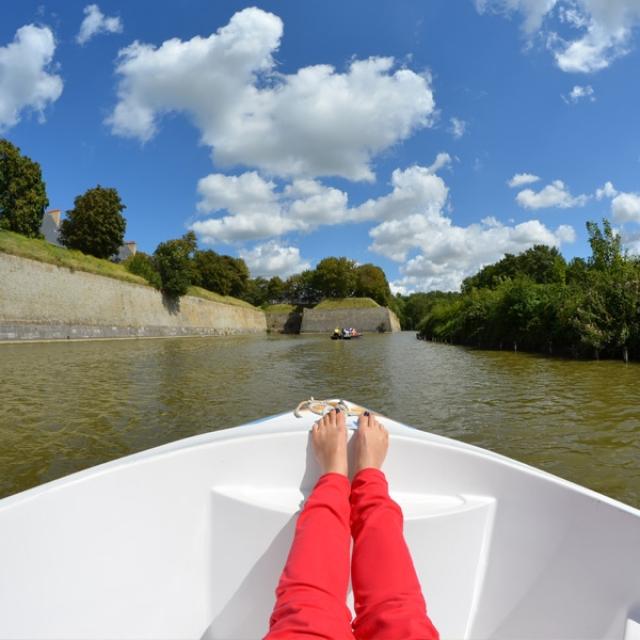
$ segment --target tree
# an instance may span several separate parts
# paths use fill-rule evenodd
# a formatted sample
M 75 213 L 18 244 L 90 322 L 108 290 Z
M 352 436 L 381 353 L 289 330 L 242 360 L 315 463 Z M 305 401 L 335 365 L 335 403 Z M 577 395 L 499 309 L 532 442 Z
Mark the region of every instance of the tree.
M 189 232 L 181 238 L 170 240 L 159 244 L 154 253 L 154 264 L 160 276 L 162 292 L 171 297 L 178 297 L 186 294 L 188 289 L 192 282 L 193 278 L 192 256 L 196 248 L 196 238 L 194 232 Z
M 315 287 L 324 297 L 333 298 L 343 298 L 352 296 L 355 290 L 357 281 L 355 267 L 355 262 L 345 257 L 329 257 L 320 261 L 317 266 L 314 273 L 313 282 Z
M 226 275 L 226 266 L 223 261 L 221 256 L 212 250 L 199 250 L 194 253 L 193 262 L 193 283 L 210 291 L 218 293 L 222 295 L 228 295 L 229 291 Z
M 277 303 L 282 302 L 285 296 L 285 284 L 279 276 L 274 276 L 268 281 L 267 292 L 267 296 L 269 303 L 273 304 Z
M 322 293 L 315 287 L 315 271 L 310 270 L 306 270 L 298 274 L 290 276 L 285 283 L 285 294 L 286 298 L 290 303 L 298 305 L 303 304 L 317 304 L 322 298 Z
M 596 222 L 588 221 L 586 225 L 589 236 L 589 241 L 592 251 L 592 256 L 589 261 L 590 266 L 599 271 L 607 271 L 620 266 L 622 262 L 622 257 L 621 239 L 620 235 L 614 232 L 610 223 L 607 219 L 603 219 L 603 228 L 601 231 Z
M 370 297 L 382 306 L 387 306 L 391 303 L 392 296 L 386 276 L 383 270 L 379 266 L 368 263 L 359 266 L 355 268 L 356 281 L 354 295 L 360 297 Z
M 153 286 L 159 290 L 161 287 L 161 281 L 160 276 L 156 268 L 153 258 L 144 252 L 137 252 L 136 254 L 125 259 L 122 264 L 129 272 L 144 278 Z
M 262 277 L 256 277 L 258 278 L 248 280 L 244 295 L 241 297 L 246 301 L 255 306 L 258 307 L 268 302 L 268 281 Z
M 24 235 L 28 237 L 40 237 L 40 228 L 45 210 L 49 203 L 39 164 L 28 157 L 21 154 L 20 149 L 5 139 L 0 139 L 0 229 L 7 229 Z
M 99 258 L 107 259 L 115 255 L 123 242 L 126 226 L 126 221 L 121 213 L 126 207 L 121 201 L 117 190 L 113 188 L 104 188 L 99 185 L 74 199 L 74 208 L 67 212 L 67 218 L 62 222 L 60 230 L 60 241 L 65 246 Z

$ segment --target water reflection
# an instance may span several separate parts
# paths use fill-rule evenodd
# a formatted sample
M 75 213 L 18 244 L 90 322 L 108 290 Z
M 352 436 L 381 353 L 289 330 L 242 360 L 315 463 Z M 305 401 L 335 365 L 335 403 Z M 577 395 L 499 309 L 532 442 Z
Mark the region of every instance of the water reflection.
M 343 396 L 377 409 L 408 424 L 495 450 L 640 507 L 640 408 L 637 401 L 639 367 L 615 362 L 573 362 L 505 352 L 480 352 L 416 341 L 411 333 L 380 336 L 372 335 L 356 341 L 333 341 L 320 336 L 179 339 L 0 345 L 0 497 L 92 465 L 196 433 L 229 427 L 288 409 L 305 397 Z

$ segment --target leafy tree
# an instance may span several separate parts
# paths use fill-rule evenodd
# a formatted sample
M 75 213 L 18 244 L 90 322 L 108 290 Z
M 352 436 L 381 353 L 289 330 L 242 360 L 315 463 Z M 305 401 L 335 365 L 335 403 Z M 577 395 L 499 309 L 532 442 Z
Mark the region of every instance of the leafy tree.
M 144 252 L 137 252 L 136 254 L 125 259 L 122 264 L 129 272 L 144 278 L 153 286 L 160 290 L 161 287 L 161 282 L 160 275 L 156 268 L 153 258 Z
M 273 304 L 281 302 L 285 297 L 285 284 L 283 280 L 278 276 L 274 276 L 268 281 L 267 292 L 267 297 L 268 301 Z
M 24 235 L 28 237 L 40 237 L 40 228 L 45 210 L 49 203 L 39 164 L 28 157 L 21 154 L 20 149 L 5 139 L 0 139 L 0 229 L 7 229 Z
M 316 267 L 313 278 L 314 287 L 320 292 L 322 296 L 332 298 L 343 298 L 353 296 L 356 288 L 357 280 L 355 262 L 345 257 L 329 257 L 320 261 Z
M 317 304 L 321 300 L 323 296 L 322 292 L 317 289 L 315 281 L 315 271 L 310 270 L 306 270 L 301 273 L 290 276 L 285 283 L 285 294 L 286 298 L 290 303 L 298 305 L 304 305 Z
M 178 297 L 186 294 L 193 280 L 192 257 L 197 245 L 196 238 L 194 232 L 189 232 L 181 238 L 170 240 L 159 244 L 154 253 L 153 261 L 160 276 L 162 292 L 171 297 Z
M 379 266 L 368 263 L 359 266 L 355 268 L 356 281 L 354 295 L 360 297 L 370 297 L 382 306 L 387 306 L 391 303 L 392 296 L 386 276 L 383 270 Z
M 607 271 L 613 268 L 620 267 L 622 259 L 621 236 L 613 231 L 611 224 L 607 219 L 603 219 L 603 230 L 599 228 L 596 222 L 590 221 L 586 223 L 587 230 L 589 235 L 589 241 L 592 251 L 592 256 L 589 261 L 590 266 L 599 271 Z
M 104 188 L 99 185 L 74 199 L 74 208 L 67 212 L 67 217 L 62 223 L 60 229 L 60 241 L 66 247 L 76 249 L 99 258 L 107 259 L 116 254 L 124 239 L 126 224 L 122 212 L 126 207 L 121 201 L 117 190 L 113 188 Z
M 246 290 L 249 278 L 249 272 L 244 260 L 225 255 L 220 255 L 211 250 L 195 251 L 193 258 L 193 283 L 217 293 L 239 297 L 243 296 Z
M 248 280 L 244 293 L 242 297 L 244 300 L 255 306 L 262 306 L 268 302 L 268 280 L 262 277 L 256 277 L 258 278 Z

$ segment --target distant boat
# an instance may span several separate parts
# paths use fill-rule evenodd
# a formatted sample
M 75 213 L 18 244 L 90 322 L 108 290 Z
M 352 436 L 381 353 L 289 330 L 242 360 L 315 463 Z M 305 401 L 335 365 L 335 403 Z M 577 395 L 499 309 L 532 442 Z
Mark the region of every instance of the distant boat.
M 295 413 L 288 412 L 240 427 L 199 435 L 110 462 L 0 500 L 0 638 L 76 640 L 90 638 L 166 640 L 180 638 L 231 640 L 260 639 L 266 632 L 276 584 L 291 542 L 296 514 L 320 474 L 309 445 L 309 428 L 328 404 L 312 401 Z M 381 418 L 392 436 L 385 469 L 393 494 L 405 513 L 405 533 L 426 597 L 429 613 L 443 638 L 538 638 L 637 640 L 640 636 L 640 510 L 497 454 Z M 343 401 L 351 429 L 363 408 Z

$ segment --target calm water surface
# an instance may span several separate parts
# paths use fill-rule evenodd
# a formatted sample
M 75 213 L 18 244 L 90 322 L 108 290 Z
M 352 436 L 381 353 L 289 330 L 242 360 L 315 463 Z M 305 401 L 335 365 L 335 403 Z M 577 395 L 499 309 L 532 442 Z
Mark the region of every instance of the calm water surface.
M 368 336 L 351 342 L 333 341 L 324 336 L 173 339 L 0 345 L 0 497 L 111 459 L 191 435 L 229 427 L 290 409 L 304 398 L 340 396 L 371 407 L 407 424 L 494 450 L 592 488 L 633 505 L 640 506 L 640 366 L 613 362 L 578 362 L 503 352 L 483 352 L 416 341 L 413 333 Z

